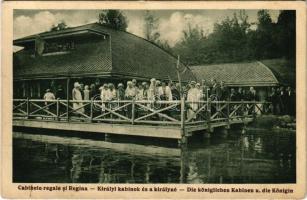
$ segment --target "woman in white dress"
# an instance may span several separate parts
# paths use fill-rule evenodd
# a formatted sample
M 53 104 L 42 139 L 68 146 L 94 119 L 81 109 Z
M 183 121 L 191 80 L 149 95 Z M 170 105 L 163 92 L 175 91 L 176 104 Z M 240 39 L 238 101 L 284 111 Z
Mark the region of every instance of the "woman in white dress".
M 82 95 L 80 89 L 81 87 L 79 83 L 77 82 L 75 82 L 74 85 L 74 87 L 72 91 L 72 97 L 74 101 L 81 101 L 82 99 Z M 76 113 L 83 114 L 84 112 L 83 102 L 74 102 L 73 105 L 73 109 L 74 109 Z
M 152 78 L 150 81 L 150 85 L 148 90 L 147 99 L 151 101 L 154 101 L 156 96 L 156 79 Z
M 198 89 L 195 87 L 196 83 L 195 81 L 191 81 L 190 86 L 190 88 L 187 95 L 187 101 L 191 103 L 189 103 L 190 108 L 187 113 L 189 119 L 190 118 L 196 119 L 196 114 L 195 114 L 198 108 L 198 106 L 200 99 L 199 89 Z

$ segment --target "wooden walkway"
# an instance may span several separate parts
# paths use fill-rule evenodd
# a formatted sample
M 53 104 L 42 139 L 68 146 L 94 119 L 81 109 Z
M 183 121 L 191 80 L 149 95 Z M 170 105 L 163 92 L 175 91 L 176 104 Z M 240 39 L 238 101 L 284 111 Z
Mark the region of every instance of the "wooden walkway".
M 178 101 L 111 101 L 105 102 L 93 100 L 88 101 L 54 100 L 48 101 L 37 99 L 13 99 L 13 126 L 18 127 L 43 128 L 58 130 L 68 130 L 89 132 L 152 137 L 178 139 L 184 143 L 187 137 L 198 131 L 212 133 L 214 129 L 220 127 L 228 129 L 234 124 L 240 124 L 244 125 L 252 121 L 258 115 L 263 114 L 268 106 L 266 102 L 242 101 L 210 101 L 188 102 L 183 99 Z

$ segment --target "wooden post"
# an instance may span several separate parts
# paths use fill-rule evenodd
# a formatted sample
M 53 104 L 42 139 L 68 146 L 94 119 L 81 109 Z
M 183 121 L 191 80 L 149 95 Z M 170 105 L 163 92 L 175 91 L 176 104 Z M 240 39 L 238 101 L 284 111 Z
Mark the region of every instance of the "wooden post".
M 58 99 L 57 97 L 56 107 L 56 111 L 57 121 L 59 121 L 60 109 L 59 97 Z
M 208 120 L 207 118 L 208 122 L 207 120 L 208 128 L 209 132 L 211 132 L 211 100 L 209 97 L 207 101 L 208 103 L 208 108 L 207 106 L 208 112 Z
M 211 132 L 207 130 L 204 130 L 203 138 L 204 137 L 206 139 L 211 138 Z
M 183 95 L 181 98 L 181 140 L 179 141 L 179 145 L 187 143 L 186 142 L 186 138 L 187 140 L 185 130 L 185 99 Z
M 90 120 L 92 123 L 93 119 L 93 97 L 91 98 L 90 111 Z
M 131 113 L 132 111 L 131 116 L 131 120 L 132 124 L 134 124 L 135 116 L 135 99 L 133 99 L 132 102 L 132 109 Z
M 26 103 L 26 118 L 28 119 L 29 118 L 30 108 L 29 102 L 29 98 L 27 96 Z
M 189 162 L 188 158 L 187 145 L 182 145 L 180 150 L 181 150 L 180 167 L 180 178 L 179 176 L 180 183 L 186 183 L 187 179 L 187 167 L 189 163 L 187 162 Z
M 184 130 L 185 126 L 185 99 L 183 96 L 181 99 L 181 129 Z
M 69 90 L 70 78 L 67 78 L 67 83 L 66 87 L 67 93 L 67 105 L 66 109 L 67 115 L 67 121 L 69 121 Z
M 181 79 L 180 73 L 179 70 L 180 60 L 180 56 L 178 54 L 177 60 L 176 69 L 179 85 L 180 89 L 179 87 L 180 91 L 180 97 L 183 98 L 182 84 Z
M 254 121 L 256 118 L 256 103 L 255 100 L 252 107 L 253 119 Z
M 230 102 L 231 101 L 227 100 L 227 121 L 228 123 L 227 127 L 229 130 L 230 126 L 230 116 L 229 118 L 230 112 Z

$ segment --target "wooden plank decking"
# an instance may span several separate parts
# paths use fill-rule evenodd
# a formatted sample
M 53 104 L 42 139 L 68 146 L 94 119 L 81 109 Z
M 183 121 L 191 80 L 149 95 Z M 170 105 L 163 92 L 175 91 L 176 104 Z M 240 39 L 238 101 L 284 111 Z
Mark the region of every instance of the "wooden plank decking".
M 66 123 L 68 122 L 52 121 L 33 120 L 23 119 L 14 119 L 13 122 L 13 126 L 20 127 L 38 128 L 42 128 L 58 130 L 67 130 L 97 133 L 107 133 L 112 134 L 131 135 L 136 136 L 155 137 L 162 138 L 181 139 L 181 130 L 179 126 L 161 126 L 137 125 L 121 124 L 99 123 L 77 122 L 72 122 Z

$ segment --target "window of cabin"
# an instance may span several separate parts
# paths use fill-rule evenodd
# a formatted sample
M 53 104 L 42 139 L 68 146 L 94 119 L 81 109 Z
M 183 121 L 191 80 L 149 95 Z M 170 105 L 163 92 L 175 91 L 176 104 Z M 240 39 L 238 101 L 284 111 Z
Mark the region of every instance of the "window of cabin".
M 72 41 L 68 41 L 70 42 L 46 42 L 44 48 L 44 54 L 47 53 L 64 52 L 70 51 L 75 49 L 75 43 Z
M 31 55 L 31 57 L 42 56 L 49 56 L 56 55 L 67 54 L 74 50 L 75 50 L 76 46 L 74 41 L 50 41 L 38 40 L 40 41 L 36 41 L 34 45 L 35 45 L 33 50 L 34 50 L 33 55 Z

